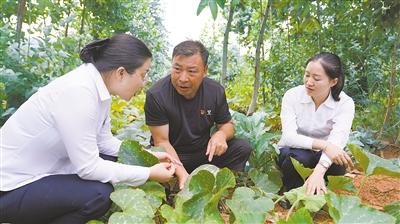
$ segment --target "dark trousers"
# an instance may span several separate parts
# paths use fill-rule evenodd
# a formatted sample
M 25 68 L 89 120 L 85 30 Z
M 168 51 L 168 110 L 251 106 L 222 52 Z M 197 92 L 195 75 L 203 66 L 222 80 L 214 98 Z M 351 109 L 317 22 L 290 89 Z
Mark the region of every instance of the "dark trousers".
M 34 224 L 56 223 L 75 224 L 85 223 L 89 220 L 99 218 L 107 212 L 111 205 L 110 195 L 113 190 L 113 186 L 109 183 L 103 183 L 96 181 L 84 180 L 78 177 L 78 175 L 70 174 L 72 175 L 56 175 L 48 176 L 13 190 L 5 192 L 0 192 L 0 223 L 6 222 L 17 224 L 21 223 Z M 101 155 L 105 159 L 116 161 L 116 157 Z
M 294 158 L 301 163 L 305 167 L 310 168 L 314 168 L 318 163 L 321 156 L 321 151 L 315 151 L 303 149 L 291 148 L 281 148 L 277 163 L 280 168 L 283 175 L 282 179 L 285 190 L 286 191 L 302 186 L 305 183 L 301 177 L 295 169 L 291 161 L 290 157 Z M 328 175 L 338 176 L 340 175 L 344 175 L 346 170 L 344 166 L 337 165 L 333 163 L 330 167 L 325 174 L 325 180 Z
M 208 156 L 205 155 L 207 146 L 205 146 L 204 150 L 194 153 L 177 153 L 180 159 L 188 173 L 191 173 L 195 169 L 201 165 L 206 164 L 212 164 L 216 166 L 221 168 L 226 167 L 232 170 L 237 171 L 244 171 L 245 165 L 250 155 L 251 151 L 251 147 L 247 140 L 239 139 L 234 138 L 227 142 L 228 148 L 224 154 L 220 156 L 214 156 L 211 162 L 208 161 Z

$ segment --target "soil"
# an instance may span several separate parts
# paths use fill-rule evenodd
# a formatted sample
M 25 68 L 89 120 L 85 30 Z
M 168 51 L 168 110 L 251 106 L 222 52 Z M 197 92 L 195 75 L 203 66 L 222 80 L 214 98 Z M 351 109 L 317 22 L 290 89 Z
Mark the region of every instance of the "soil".
M 400 146 L 394 145 L 387 145 L 387 146 L 380 150 L 378 150 L 374 153 L 377 155 L 383 158 L 388 159 L 400 158 Z

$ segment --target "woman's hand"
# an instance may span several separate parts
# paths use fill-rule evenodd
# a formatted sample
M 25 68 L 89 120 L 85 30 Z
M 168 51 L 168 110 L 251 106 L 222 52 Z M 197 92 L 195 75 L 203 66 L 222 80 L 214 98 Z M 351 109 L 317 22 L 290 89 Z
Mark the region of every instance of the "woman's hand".
M 332 161 L 335 164 L 347 167 L 348 166 L 353 167 L 354 165 L 350 157 L 345 151 L 334 145 L 328 142 L 327 143 L 326 148 L 324 151 L 327 155 Z
M 172 178 L 175 172 L 175 165 L 172 163 L 167 163 L 163 162 L 165 163 L 159 163 L 150 167 L 150 172 L 149 179 L 152 180 L 163 183 L 163 182 L 167 182 L 170 178 Z
M 317 195 L 321 195 L 327 192 L 327 190 L 325 184 L 324 175 L 326 171 L 326 169 L 319 164 L 318 163 L 313 172 L 308 178 L 305 182 L 304 186 L 306 187 L 306 194 L 310 195 L 314 195 L 316 193 Z
M 165 152 L 151 152 L 152 154 L 158 158 L 160 162 L 171 162 L 175 164 L 176 165 L 178 165 L 183 166 L 181 162 L 175 159 L 169 154 Z

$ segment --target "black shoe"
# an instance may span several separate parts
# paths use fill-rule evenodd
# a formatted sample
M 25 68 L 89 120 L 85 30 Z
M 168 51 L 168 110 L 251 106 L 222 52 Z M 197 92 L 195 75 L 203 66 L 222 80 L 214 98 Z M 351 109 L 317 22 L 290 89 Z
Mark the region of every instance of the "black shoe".
M 290 209 L 292 205 L 290 203 L 288 200 L 284 199 L 285 200 L 281 200 L 278 202 L 281 207 L 285 209 Z

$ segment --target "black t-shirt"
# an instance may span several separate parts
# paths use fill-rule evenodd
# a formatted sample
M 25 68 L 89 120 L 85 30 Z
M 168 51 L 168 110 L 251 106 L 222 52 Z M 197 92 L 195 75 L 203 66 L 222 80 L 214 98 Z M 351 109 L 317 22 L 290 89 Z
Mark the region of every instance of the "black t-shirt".
M 178 153 L 190 153 L 206 149 L 210 136 L 210 128 L 215 124 L 223 124 L 231 121 L 231 116 L 227 102 L 224 89 L 220 84 L 213 80 L 205 77 L 194 98 L 189 100 L 185 98 L 176 91 L 171 82 L 171 76 L 169 75 L 156 82 L 147 92 L 144 110 L 145 110 L 146 124 L 150 126 L 159 126 L 169 124 L 169 141 Z M 150 144 L 154 145 L 152 139 Z

